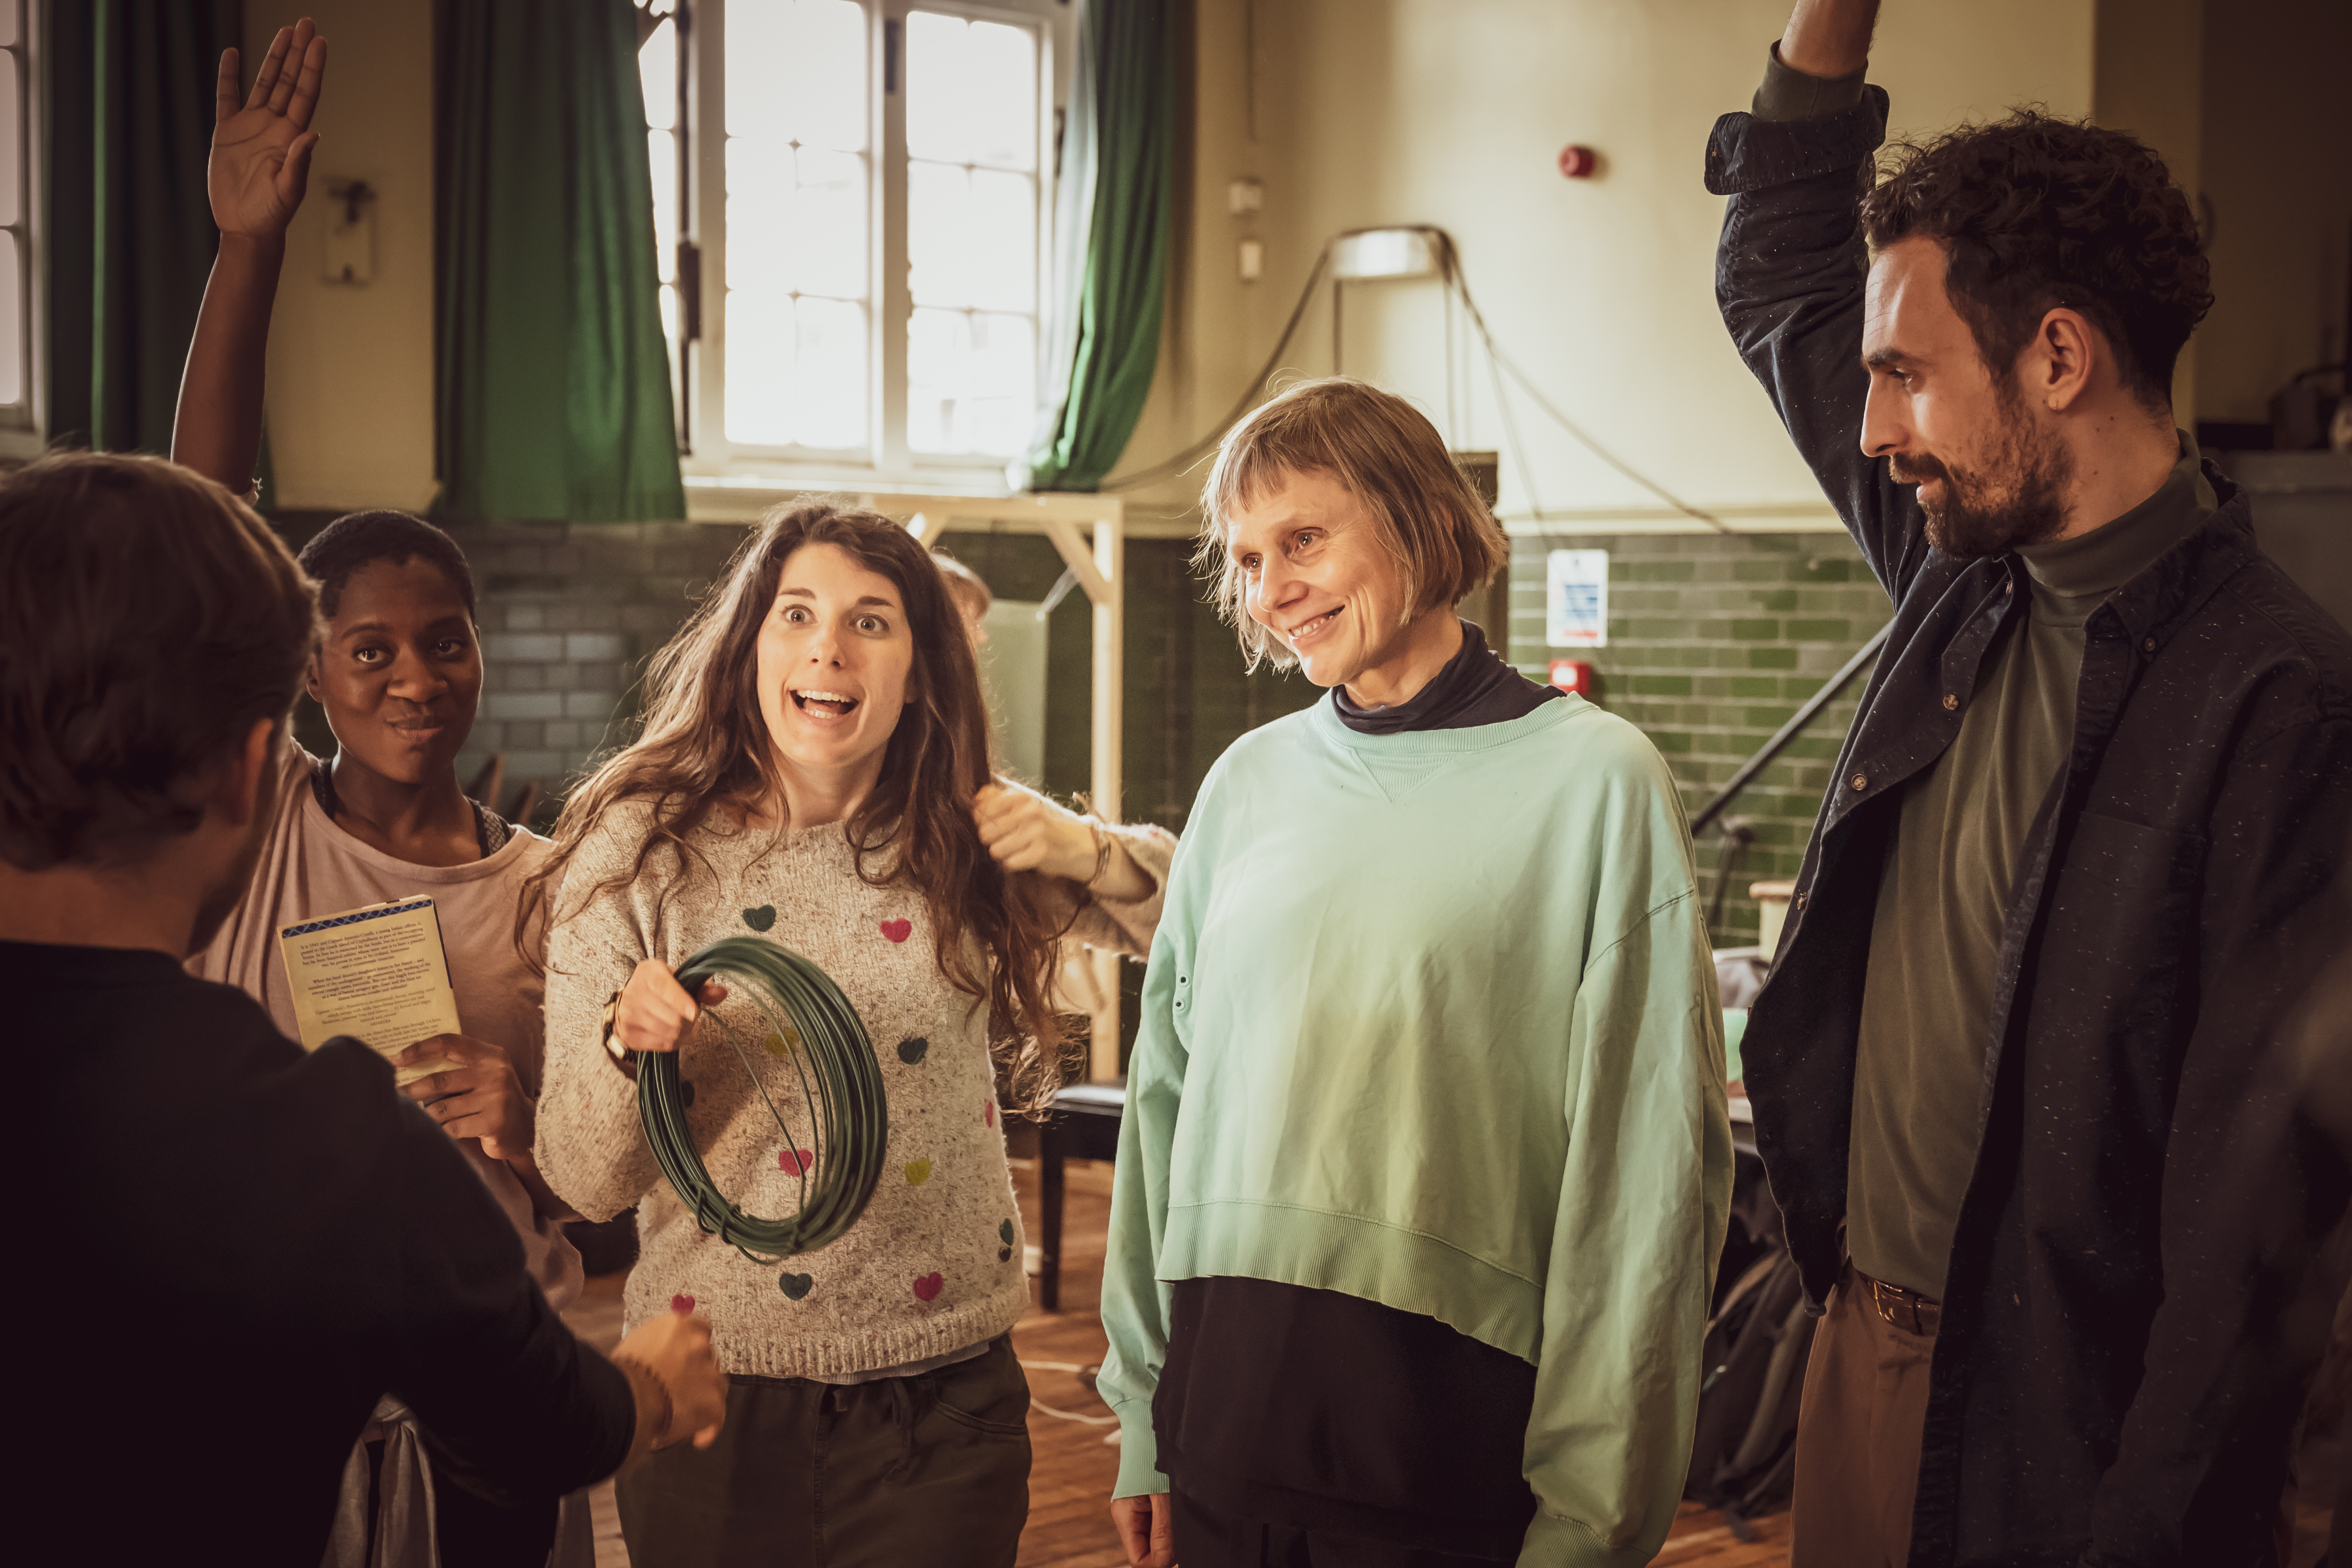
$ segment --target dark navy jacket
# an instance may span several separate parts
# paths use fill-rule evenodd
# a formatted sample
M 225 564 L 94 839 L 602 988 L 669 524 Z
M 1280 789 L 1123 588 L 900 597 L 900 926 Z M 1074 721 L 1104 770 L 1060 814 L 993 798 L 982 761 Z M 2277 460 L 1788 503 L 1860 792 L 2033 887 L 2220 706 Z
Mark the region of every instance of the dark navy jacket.
M 1976 1167 L 1958 1223 L 1930 1385 L 1911 1558 L 1917 1566 L 2109 1563 L 2216 1568 L 2266 1562 L 2292 1422 L 2325 1326 L 2284 1310 L 2305 1285 L 2315 1241 L 2346 1209 L 2343 1156 L 2307 1125 L 2278 1040 L 2345 928 L 2336 893 L 2352 820 L 2352 639 L 2254 547 L 2246 493 L 2208 465 L 2221 508 L 2205 526 L 2116 593 L 2087 622 L 2072 751 L 2021 850 L 1996 976 Z M 2030 587 L 2014 556 L 1956 563 L 1927 545 L 1915 494 L 1858 449 L 1868 379 L 1860 363 L 1864 264 L 1856 212 L 1861 181 L 1884 135 L 1888 100 L 1874 86 L 1853 110 L 1797 123 L 1724 116 L 1707 147 L 1707 188 L 1730 198 L 1717 259 L 1717 297 L 1734 339 L 1895 605 L 1895 624 L 1825 799 L 1770 979 L 1755 1004 L 1742 1049 L 1759 1144 L 1810 1297 L 1817 1306 L 1840 1275 L 1856 1038 L 1875 901 L 1905 785 L 1953 742 L 1977 683 L 2030 607 Z

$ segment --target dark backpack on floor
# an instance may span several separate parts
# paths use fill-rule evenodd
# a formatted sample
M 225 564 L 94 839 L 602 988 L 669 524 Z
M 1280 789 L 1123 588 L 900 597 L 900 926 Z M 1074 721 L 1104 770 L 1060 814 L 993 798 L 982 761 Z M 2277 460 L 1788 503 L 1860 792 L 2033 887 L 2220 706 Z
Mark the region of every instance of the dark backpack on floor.
M 1693 1454 L 1685 1496 L 1722 1510 L 1736 1525 L 1786 1503 L 1792 1490 L 1798 1408 L 1816 1320 L 1806 1310 L 1797 1263 L 1784 1247 L 1774 1247 L 1748 1267 L 1727 1293 L 1706 1335 Z

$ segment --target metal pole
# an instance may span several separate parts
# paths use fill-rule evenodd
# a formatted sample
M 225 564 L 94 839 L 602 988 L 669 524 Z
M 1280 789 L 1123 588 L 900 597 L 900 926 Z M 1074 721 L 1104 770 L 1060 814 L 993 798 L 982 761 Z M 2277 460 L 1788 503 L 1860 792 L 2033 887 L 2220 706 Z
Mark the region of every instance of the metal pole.
M 1786 748 L 1883 648 L 1892 629 L 1891 621 L 1866 642 L 1736 773 L 1720 793 L 1693 817 L 1690 829 L 1695 838 L 1700 836 L 1747 786 Z

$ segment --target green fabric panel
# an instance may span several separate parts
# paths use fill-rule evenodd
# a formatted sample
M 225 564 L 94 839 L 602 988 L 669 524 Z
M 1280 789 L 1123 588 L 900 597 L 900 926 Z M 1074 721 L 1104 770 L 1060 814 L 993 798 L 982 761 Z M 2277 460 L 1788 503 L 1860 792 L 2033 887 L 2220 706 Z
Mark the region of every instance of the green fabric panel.
M 241 41 L 243 0 L 96 0 L 79 5 L 52 1 L 42 16 L 46 183 L 47 426 L 52 437 L 86 440 L 92 448 L 167 453 L 181 374 L 217 242 L 205 184 L 219 53 Z
M 1093 491 L 1122 454 L 1146 401 L 1156 363 L 1167 277 L 1176 126 L 1172 8 L 1163 0 L 1091 0 L 1081 24 L 1093 26 L 1097 122 L 1096 190 L 1076 359 L 1060 421 L 1030 460 L 1031 489 Z
M 437 84 L 436 463 L 442 488 L 436 510 L 458 517 L 588 521 L 669 521 L 685 516 L 665 338 L 661 331 L 646 132 L 636 65 L 634 12 L 625 0 L 445 0 L 440 15 Z

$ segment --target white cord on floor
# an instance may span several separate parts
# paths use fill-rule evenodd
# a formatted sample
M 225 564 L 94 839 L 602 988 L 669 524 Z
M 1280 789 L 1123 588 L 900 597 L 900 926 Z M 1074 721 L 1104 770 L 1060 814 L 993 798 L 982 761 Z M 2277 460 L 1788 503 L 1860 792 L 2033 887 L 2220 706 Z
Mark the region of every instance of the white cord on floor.
M 1054 1408 L 1036 1399 L 1033 1394 L 1031 1404 L 1035 1410 L 1051 1417 L 1093 1426 L 1115 1426 L 1118 1424 L 1117 1415 L 1092 1416 Z
M 1030 1403 L 1034 1408 L 1050 1417 L 1094 1426 L 1115 1426 L 1118 1424 L 1117 1415 L 1093 1415 L 1063 1410 L 1048 1405 L 1036 1398 L 1033 1393 Z M 1024 1361 L 1019 1363 L 1024 1371 L 1043 1371 L 1065 1373 L 1082 1376 L 1095 1368 L 1076 1363 Z

